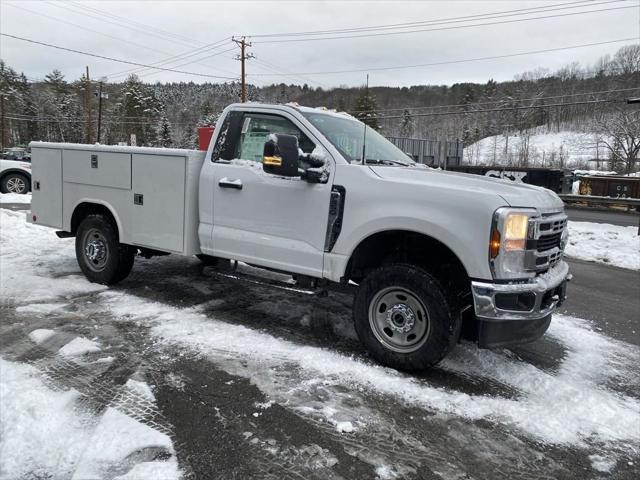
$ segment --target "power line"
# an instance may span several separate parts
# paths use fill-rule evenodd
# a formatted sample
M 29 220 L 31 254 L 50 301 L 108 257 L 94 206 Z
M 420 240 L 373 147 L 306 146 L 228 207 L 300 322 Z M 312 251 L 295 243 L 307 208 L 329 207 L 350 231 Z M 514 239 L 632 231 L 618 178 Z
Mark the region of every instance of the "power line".
M 481 102 L 476 102 L 464 104 L 452 104 L 436 106 L 412 107 L 408 106 L 388 109 L 364 110 L 350 110 L 350 112 L 358 113 L 365 112 L 386 112 L 410 110 L 431 110 L 447 108 L 464 107 L 472 107 L 478 105 L 489 105 L 503 103 L 510 103 L 508 104 L 521 103 L 527 101 L 536 101 L 561 98 L 594 95 L 599 95 L 611 93 L 616 93 L 640 90 L 640 87 L 629 88 L 588 92 L 587 92 L 539 97 L 523 98 L 518 99 L 510 98 L 504 98 L 491 101 Z M 412 116 L 414 115 L 410 112 Z
M 198 61 L 207 59 L 233 51 L 236 47 L 232 47 L 232 48 L 214 53 L 213 54 L 209 54 L 203 57 L 196 60 L 193 60 L 176 65 L 173 66 L 173 68 L 177 68 L 194 63 L 197 63 Z M 145 77 L 159 72 L 150 71 L 152 72 L 148 72 L 140 74 L 139 77 Z
M 518 110 L 537 109 L 552 107 L 561 107 L 592 104 L 607 103 L 616 103 L 624 100 L 602 99 L 595 100 L 572 102 L 537 105 L 525 106 L 515 106 L 506 108 L 502 107 L 500 108 L 450 112 L 436 112 L 412 114 L 411 117 L 441 116 L 446 115 L 464 115 L 491 112 L 498 112 Z M 376 117 L 378 120 L 403 118 L 405 115 L 394 115 L 390 116 L 380 116 Z
M 636 5 L 624 6 L 578 12 L 567 13 L 541 16 L 518 19 L 506 20 L 491 22 L 479 23 L 468 25 L 459 25 L 435 28 L 410 30 L 395 32 L 372 33 L 361 35 L 346 35 L 310 38 L 302 38 L 256 41 L 255 44 L 301 42 L 331 40 L 359 38 L 397 35 L 436 31 L 440 31 L 462 29 L 483 26 L 490 26 L 536 20 L 565 17 L 610 11 L 628 9 L 638 9 L 640 7 Z
M 72 3 L 61 4 L 48 1 L 47 3 L 57 8 L 64 9 L 71 12 L 120 27 L 135 31 L 144 35 L 151 36 L 161 40 L 173 43 L 178 42 L 188 46 L 193 46 L 193 41 L 185 42 L 176 37 L 173 33 L 156 29 L 161 33 L 158 33 L 148 30 L 155 27 L 137 28 L 125 25 L 122 23 L 131 23 L 128 19 L 110 14 L 102 11 L 99 14 L 91 13 L 85 10 L 96 10 L 86 5 L 76 5 Z M 108 19 L 104 17 L 109 17 L 118 21 L 108 20 Z M 175 37 L 173 39 L 169 39 L 166 37 Z M 78 8 L 84 11 L 79 11 Z
M 220 76 L 194 72 L 172 69 L 134 62 L 82 51 L 33 40 L 26 38 L 0 32 L 0 35 L 34 44 L 40 45 L 61 50 L 84 55 L 111 61 L 148 68 L 196 76 L 237 81 L 237 78 Z
M 451 64 L 464 63 L 521 56 L 559 51 L 573 49 L 623 42 L 635 40 L 639 40 L 640 36 L 600 42 L 591 43 L 562 47 L 538 50 L 508 54 L 457 60 L 436 62 L 421 64 L 381 67 L 365 67 L 356 69 L 328 71 L 301 72 L 286 74 L 282 74 L 283 76 L 312 75 L 324 75 L 378 71 L 392 70 L 446 65 Z M 275 74 L 263 73 L 251 74 L 251 76 L 272 76 Z
M 355 27 L 339 29 L 321 30 L 284 33 L 258 34 L 248 35 L 253 38 L 285 37 L 323 35 L 345 33 L 352 33 L 366 31 L 373 31 L 389 29 L 407 28 L 419 26 L 466 22 L 476 19 L 489 19 L 510 16 L 526 15 L 544 12 L 579 8 L 584 7 L 595 6 L 603 4 L 618 3 L 625 0 L 611 0 L 599 2 L 592 0 L 582 0 L 571 2 L 539 7 L 533 7 L 511 10 L 470 15 L 402 23 L 379 25 L 375 26 Z
M 73 26 L 80 29 L 109 38 L 148 50 L 165 54 L 167 53 L 150 47 L 115 36 L 108 34 L 67 21 L 54 16 L 48 15 L 44 13 L 28 9 L 21 6 L 18 6 L 11 3 L 5 3 L 6 6 L 21 10 L 43 17 L 62 23 Z

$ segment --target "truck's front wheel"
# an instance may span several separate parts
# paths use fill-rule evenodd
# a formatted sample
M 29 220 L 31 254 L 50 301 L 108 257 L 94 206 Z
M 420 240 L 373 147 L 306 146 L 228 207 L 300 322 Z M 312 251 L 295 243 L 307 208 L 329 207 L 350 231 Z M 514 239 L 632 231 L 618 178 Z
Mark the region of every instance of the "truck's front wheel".
M 373 357 L 383 364 L 398 369 L 408 371 L 424 370 L 438 363 L 456 343 L 462 316 L 449 303 L 441 285 L 435 277 L 423 269 L 403 264 L 384 265 L 371 272 L 361 284 L 355 299 L 353 312 L 356 331 L 361 341 Z
M 85 276 L 92 282 L 108 285 L 117 283 L 127 277 L 133 266 L 136 251 L 133 247 L 119 243 L 116 229 L 105 215 L 88 215 L 80 224 L 77 231 L 75 245 L 77 261 Z

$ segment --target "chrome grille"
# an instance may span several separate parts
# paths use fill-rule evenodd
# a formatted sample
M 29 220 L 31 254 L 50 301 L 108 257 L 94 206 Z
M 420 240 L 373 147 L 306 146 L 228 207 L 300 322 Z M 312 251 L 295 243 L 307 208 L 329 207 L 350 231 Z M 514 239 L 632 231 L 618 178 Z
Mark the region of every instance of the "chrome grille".
M 532 220 L 529 238 L 527 245 L 528 254 L 525 262 L 528 270 L 543 273 L 560 262 L 563 255 L 563 247 L 562 243 L 563 233 L 567 227 L 567 217 L 563 212 L 549 214 Z

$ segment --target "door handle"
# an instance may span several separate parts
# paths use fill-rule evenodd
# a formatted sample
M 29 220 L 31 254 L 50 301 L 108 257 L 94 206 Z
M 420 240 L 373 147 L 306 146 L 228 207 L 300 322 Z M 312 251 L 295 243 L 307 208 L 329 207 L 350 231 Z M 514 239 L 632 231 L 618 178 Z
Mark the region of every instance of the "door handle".
M 231 188 L 233 189 L 242 190 L 243 186 L 242 180 L 238 179 L 230 179 L 226 177 L 223 177 L 225 178 L 220 179 L 218 183 L 219 187 L 224 188 Z

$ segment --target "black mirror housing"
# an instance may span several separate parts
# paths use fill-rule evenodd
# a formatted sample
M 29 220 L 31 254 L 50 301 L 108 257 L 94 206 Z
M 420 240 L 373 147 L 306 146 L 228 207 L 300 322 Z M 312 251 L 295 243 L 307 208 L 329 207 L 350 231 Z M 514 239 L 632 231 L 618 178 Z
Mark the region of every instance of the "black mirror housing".
M 272 138 L 264 143 L 263 158 L 263 168 L 264 172 L 275 175 L 290 177 L 295 177 L 300 176 L 299 167 L 299 159 L 298 138 L 292 135 L 282 134 L 275 134 L 275 140 Z

